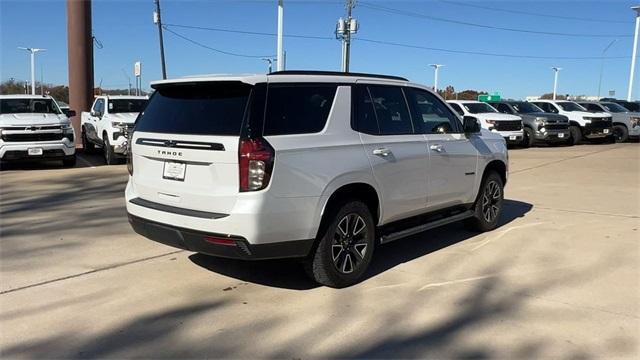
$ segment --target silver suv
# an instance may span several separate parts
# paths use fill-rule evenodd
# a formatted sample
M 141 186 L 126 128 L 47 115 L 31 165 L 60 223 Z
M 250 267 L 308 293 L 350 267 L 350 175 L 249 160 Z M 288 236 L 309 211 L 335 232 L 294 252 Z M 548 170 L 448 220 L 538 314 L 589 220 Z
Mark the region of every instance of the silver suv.
M 126 203 L 130 222 L 136 232 L 161 243 L 210 255 L 245 259 L 302 258 L 309 275 L 319 283 L 334 287 L 348 286 L 362 279 L 378 244 L 392 241 L 455 221 L 464 220 L 478 230 L 487 231 L 497 227 L 503 204 L 503 187 L 507 180 L 507 149 L 503 137 L 481 129 L 475 117 L 461 118 L 439 97 L 426 87 L 392 76 L 301 71 L 288 71 L 256 76 L 204 76 L 159 81 L 152 84 L 155 91 L 144 111 L 137 120 L 131 140 L 128 167 L 131 175 L 126 190 Z

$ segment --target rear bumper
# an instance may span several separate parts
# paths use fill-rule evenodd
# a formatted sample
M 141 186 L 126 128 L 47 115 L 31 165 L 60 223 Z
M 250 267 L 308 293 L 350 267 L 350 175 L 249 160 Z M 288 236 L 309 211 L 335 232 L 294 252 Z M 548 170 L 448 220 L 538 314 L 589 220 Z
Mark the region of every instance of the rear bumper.
M 314 239 L 281 242 L 265 244 L 251 244 L 245 239 L 241 237 L 202 232 L 159 223 L 128 214 L 129 222 L 135 232 L 149 239 L 163 244 L 182 249 L 219 257 L 249 260 L 255 260 L 281 258 L 295 258 L 304 257 L 308 255 L 314 243 Z

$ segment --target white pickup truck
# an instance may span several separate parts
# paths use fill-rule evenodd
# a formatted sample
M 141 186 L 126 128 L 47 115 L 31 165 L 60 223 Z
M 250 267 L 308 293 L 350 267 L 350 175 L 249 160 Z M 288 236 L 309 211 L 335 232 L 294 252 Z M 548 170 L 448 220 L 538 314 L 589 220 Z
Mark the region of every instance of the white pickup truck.
M 31 95 L 0 95 L 0 168 L 3 163 L 10 162 L 32 160 L 62 160 L 64 166 L 71 167 L 76 163 L 74 139 L 74 131 L 68 118 L 61 110 L 54 99 L 49 96 Z M 74 116 L 76 112 L 68 111 L 69 116 Z
M 129 132 L 133 129 L 134 123 L 138 115 L 144 108 L 148 100 L 147 96 L 116 96 L 102 95 L 96 97 L 90 112 L 82 112 L 81 116 L 82 142 L 84 151 L 89 152 L 93 151 L 97 145 L 102 148 L 106 164 L 109 165 L 115 164 L 120 158 L 126 157 L 128 136 Z

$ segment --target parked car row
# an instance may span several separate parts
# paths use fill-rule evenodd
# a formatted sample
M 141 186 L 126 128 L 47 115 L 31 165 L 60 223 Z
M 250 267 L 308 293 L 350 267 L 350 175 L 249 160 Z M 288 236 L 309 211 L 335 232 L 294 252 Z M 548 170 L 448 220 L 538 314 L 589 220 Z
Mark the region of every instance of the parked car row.
M 47 95 L 20 95 L 0 95 L 0 163 L 34 160 L 61 160 L 64 166 L 73 167 L 76 162 L 75 132 L 69 119 L 77 114 L 66 104 L 58 101 Z M 123 96 L 97 96 L 90 112 L 82 112 L 81 117 L 81 136 L 84 151 L 91 152 L 96 146 L 102 148 L 106 164 L 113 164 L 119 159 L 125 159 L 128 137 L 138 114 L 146 105 L 147 97 Z
M 502 135 L 509 144 L 521 144 L 526 147 L 539 143 L 576 145 L 583 140 L 594 142 L 607 140 L 619 142 L 640 138 L 640 112 L 633 112 L 617 103 L 612 101 L 590 102 L 577 102 L 562 100 L 538 100 L 533 102 L 515 101 L 501 101 L 484 103 L 477 101 L 449 101 L 450 105 L 462 116 L 473 116 L 477 118 L 482 127 Z M 638 104 L 628 102 L 630 108 Z

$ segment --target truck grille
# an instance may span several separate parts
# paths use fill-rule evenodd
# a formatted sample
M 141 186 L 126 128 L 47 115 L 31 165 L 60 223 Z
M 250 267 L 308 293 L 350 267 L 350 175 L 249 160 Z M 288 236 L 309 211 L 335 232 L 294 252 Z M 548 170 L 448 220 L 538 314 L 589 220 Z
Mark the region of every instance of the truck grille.
M 62 140 L 63 136 L 62 132 L 58 133 L 40 133 L 35 132 L 31 133 L 20 133 L 6 134 L 2 134 L 2 140 L 6 142 L 28 142 L 47 141 L 51 141 Z
M 599 129 L 599 130 L 603 129 L 607 129 L 612 127 L 612 122 L 610 117 L 606 118 L 594 118 L 591 122 L 588 127 L 592 129 Z
M 555 124 L 547 124 L 543 125 L 543 127 L 549 130 L 566 130 L 568 129 L 568 125 L 567 123 L 559 124 L 561 123 L 557 123 Z
M 512 121 L 498 121 L 493 125 L 496 130 L 501 131 L 515 131 L 522 130 L 522 122 L 519 120 L 514 120 Z

